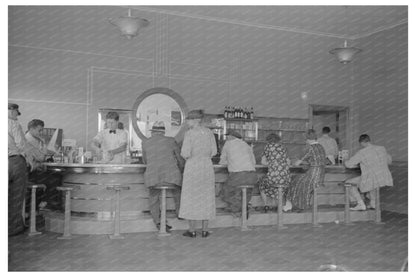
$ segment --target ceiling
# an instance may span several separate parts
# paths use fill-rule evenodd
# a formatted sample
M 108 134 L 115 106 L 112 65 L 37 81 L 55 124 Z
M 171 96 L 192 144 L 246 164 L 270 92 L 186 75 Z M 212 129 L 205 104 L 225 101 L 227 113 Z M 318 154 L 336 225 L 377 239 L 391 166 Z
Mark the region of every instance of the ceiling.
M 290 31 L 304 33 L 315 34 L 324 36 L 354 39 L 367 36 L 380 31 L 394 27 L 408 22 L 408 6 L 128 6 L 135 10 L 134 13 L 140 15 L 140 11 L 146 11 L 193 18 L 201 20 L 209 20 L 256 27 Z

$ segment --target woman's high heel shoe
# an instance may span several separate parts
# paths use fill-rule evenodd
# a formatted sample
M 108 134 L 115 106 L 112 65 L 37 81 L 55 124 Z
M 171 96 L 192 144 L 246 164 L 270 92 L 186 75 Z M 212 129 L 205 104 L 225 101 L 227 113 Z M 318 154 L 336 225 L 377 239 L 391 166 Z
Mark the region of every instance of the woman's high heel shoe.
M 204 237 L 204 238 L 209 236 L 211 234 L 207 231 L 202 231 L 202 237 Z
M 264 206 L 263 210 L 265 214 L 266 213 L 270 210 L 270 207 L 268 206 Z
M 194 232 L 196 231 L 192 232 L 188 230 L 188 232 L 187 230 L 184 234 L 183 232 L 183 236 L 192 237 L 190 238 L 195 238 L 196 236 L 196 232 Z

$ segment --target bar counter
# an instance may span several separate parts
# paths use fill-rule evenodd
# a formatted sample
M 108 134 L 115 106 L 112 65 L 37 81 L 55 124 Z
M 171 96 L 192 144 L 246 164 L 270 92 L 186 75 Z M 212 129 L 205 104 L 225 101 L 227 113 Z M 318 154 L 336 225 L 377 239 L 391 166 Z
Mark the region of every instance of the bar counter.
M 45 163 L 47 170 L 61 173 L 63 177 L 63 185 L 78 187 L 72 193 L 72 198 L 71 208 L 72 212 L 83 213 L 99 218 L 108 219 L 111 214 L 114 191 L 108 190 L 107 186 L 118 184 L 128 186 L 129 189 L 121 193 L 121 209 L 123 218 L 135 218 L 148 210 L 148 191 L 144 184 L 144 174 L 147 165 L 141 164 L 76 164 L 54 163 Z M 327 166 L 324 187 L 320 189 L 319 203 L 333 205 L 343 201 L 342 196 L 336 194 L 343 194 L 338 183 L 352 177 L 359 175 L 359 169 L 348 169 L 342 166 Z M 226 180 L 228 172 L 226 165 L 214 165 L 217 200 L 217 208 L 221 208 L 223 204 L 219 197 L 222 183 Z M 252 206 L 261 206 L 262 202 L 258 194 L 258 187 L 253 192 Z M 256 170 L 259 177 L 267 173 L 267 166 L 260 165 L 256 165 Z M 291 166 L 290 170 L 292 174 L 300 174 L 305 172 L 305 168 L 298 166 Z M 174 209 L 174 202 L 169 197 L 168 202 L 168 209 Z

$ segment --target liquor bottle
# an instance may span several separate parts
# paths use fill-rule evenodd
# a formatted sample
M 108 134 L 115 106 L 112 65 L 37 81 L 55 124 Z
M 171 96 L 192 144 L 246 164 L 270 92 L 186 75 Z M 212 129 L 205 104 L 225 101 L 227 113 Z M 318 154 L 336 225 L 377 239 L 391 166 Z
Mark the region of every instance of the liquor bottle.
M 238 112 L 236 107 L 233 107 L 233 118 L 238 118 Z
M 250 119 L 254 119 L 254 111 L 253 107 L 251 107 L 250 114 Z
M 244 109 L 244 114 L 243 112 L 244 116 L 244 119 L 249 119 L 248 110 L 248 109 L 246 106 Z
M 225 119 L 228 118 L 228 108 L 229 107 L 225 106 L 224 111 L 224 117 Z

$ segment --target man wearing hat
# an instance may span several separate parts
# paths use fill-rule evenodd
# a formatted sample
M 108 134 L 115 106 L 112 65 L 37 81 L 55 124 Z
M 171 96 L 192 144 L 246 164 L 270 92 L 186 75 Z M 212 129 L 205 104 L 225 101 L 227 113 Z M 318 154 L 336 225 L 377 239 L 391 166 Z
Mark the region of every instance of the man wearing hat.
M 257 181 L 257 175 L 255 169 L 255 157 L 252 149 L 246 142 L 242 140 L 242 136 L 236 130 L 229 130 L 227 134 L 227 140 L 225 143 L 221 152 L 220 164 L 227 164 L 229 175 L 225 184 L 224 182 L 221 199 L 229 205 L 225 210 L 234 214 L 239 214 L 241 211 L 241 193 L 238 186 L 243 185 L 254 185 Z M 252 189 L 247 189 L 247 206 L 251 198 Z
M 184 161 L 180 155 L 180 149 L 174 138 L 165 136 L 165 126 L 163 121 L 156 121 L 152 126 L 150 138 L 142 142 L 143 161 L 147 166 L 144 176 L 145 184 L 149 189 L 149 201 L 150 211 L 154 222 L 159 230 L 160 226 L 160 190 L 154 189 L 155 185 L 166 183 L 176 185 L 176 189 L 172 191 L 177 215 L 178 215 L 180 203 L 180 192 L 182 181 L 182 175 L 181 170 L 184 166 Z M 167 224 L 168 231 L 171 227 Z
M 22 214 L 22 209 L 27 183 L 27 168 L 25 156 L 25 151 L 27 143 L 21 126 L 18 122 L 17 117 L 22 114 L 19 111 L 19 105 L 10 102 L 8 105 L 8 176 L 9 180 L 8 195 L 8 232 L 9 236 L 19 235 L 25 231 Z

